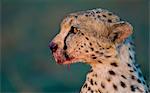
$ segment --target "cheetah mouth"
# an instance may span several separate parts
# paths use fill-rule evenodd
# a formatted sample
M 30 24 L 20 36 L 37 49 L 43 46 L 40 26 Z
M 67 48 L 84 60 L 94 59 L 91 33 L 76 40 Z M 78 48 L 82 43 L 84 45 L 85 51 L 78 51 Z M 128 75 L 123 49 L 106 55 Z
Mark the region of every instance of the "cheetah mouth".
M 55 52 L 53 52 L 54 60 L 55 58 L 56 63 L 61 64 L 70 64 L 78 62 L 77 61 L 77 59 L 68 55 L 66 51 L 59 49 Z

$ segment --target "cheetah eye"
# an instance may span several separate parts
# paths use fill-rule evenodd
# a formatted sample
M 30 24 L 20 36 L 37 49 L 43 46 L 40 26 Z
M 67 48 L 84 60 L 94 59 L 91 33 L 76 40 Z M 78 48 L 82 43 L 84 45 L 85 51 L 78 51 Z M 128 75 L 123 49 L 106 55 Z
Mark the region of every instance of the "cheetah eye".
M 75 27 L 72 26 L 69 32 L 71 35 L 71 33 L 76 34 L 79 30 Z

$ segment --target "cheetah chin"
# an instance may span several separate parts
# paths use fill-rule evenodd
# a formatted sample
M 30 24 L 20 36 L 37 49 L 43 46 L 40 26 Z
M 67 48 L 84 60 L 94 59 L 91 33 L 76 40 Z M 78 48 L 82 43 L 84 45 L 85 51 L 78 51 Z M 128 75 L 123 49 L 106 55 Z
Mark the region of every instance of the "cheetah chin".
M 65 50 L 61 49 L 57 49 L 54 53 L 53 51 L 53 55 L 55 60 L 58 64 L 70 64 L 75 63 L 79 61 L 80 60 L 76 58 L 68 55 Z

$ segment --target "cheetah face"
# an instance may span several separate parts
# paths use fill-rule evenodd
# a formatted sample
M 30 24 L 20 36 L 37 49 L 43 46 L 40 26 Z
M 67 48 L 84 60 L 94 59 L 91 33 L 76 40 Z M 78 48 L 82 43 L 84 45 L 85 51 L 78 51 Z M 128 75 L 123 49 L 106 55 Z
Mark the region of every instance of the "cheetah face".
M 61 24 L 61 28 L 60 32 L 52 41 L 49 46 L 52 51 L 54 57 L 57 63 L 62 64 L 69 64 L 78 62 L 82 62 L 90 64 L 94 63 L 95 61 L 100 61 L 105 59 L 105 56 L 112 56 L 116 49 L 115 50 L 116 43 L 120 43 L 131 34 L 131 28 L 129 24 L 124 22 L 109 23 L 99 20 L 98 22 L 95 18 L 91 17 L 88 16 L 88 17 L 83 14 L 71 14 L 64 19 Z M 107 55 L 104 54 L 107 53 Z

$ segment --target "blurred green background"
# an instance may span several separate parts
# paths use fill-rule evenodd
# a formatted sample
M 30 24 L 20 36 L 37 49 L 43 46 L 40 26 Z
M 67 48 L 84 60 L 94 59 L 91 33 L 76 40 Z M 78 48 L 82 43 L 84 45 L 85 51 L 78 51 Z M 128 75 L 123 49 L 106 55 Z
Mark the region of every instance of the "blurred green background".
M 40 92 L 38 93 L 71 92 L 79 92 L 80 88 L 85 80 L 86 74 L 89 69 L 89 66 L 81 63 L 71 65 L 70 71 L 67 68 L 67 66 L 57 65 L 54 60 L 52 56 L 48 47 L 49 41 L 51 41 L 54 36 L 59 32 L 59 25 L 64 16 L 69 13 L 77 11 L 90 9 L 95 8 L 102 8 L 107 9 L 118 14 L 121 18 L 126 20 L 133 25 L 134 29 L 134 39 L 136 46 L 137 57 L 137 61 L 141 66 L 144 75 L 147 79 L 147 81 L 150 81 L 149 63 L 148 56 L 149 58 L 148 49 L 149 39 L 148 20 L 148 0 L 88 0 L 2 0 L 1 15 L 2 30 L 1 35 L 1 67 L 1 93 L 9 93 L 13 92 L 18 93 L 26 92 L 35 93 Z

